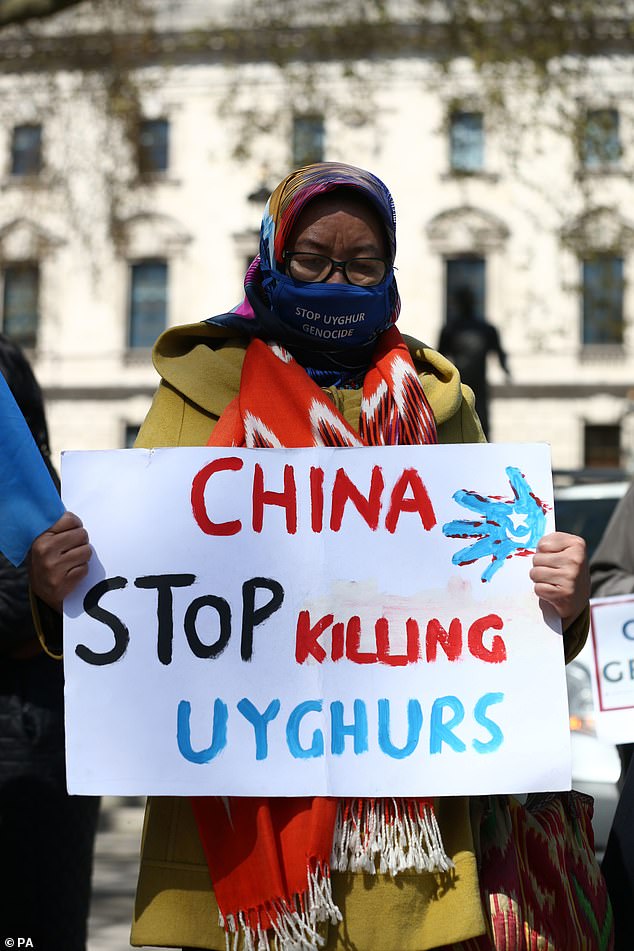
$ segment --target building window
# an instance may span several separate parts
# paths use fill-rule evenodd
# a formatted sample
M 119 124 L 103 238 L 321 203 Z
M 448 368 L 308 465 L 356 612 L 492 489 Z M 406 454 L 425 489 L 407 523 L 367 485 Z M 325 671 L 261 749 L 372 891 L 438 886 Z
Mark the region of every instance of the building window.
M 620 425 L 606 425 L 584 424 L 584 465 L 588 468 L 620 468 L 621 462 L 620 437 Z
M 467 316 L 464 312 L 466 306 L 473 310 L 473 315 L 478 319 L 485 319 L 486 309 L 486 263 L 484 258 L 476 256 L 463 256 L 446 260 L 445 291 L 445 319 L 447 323 L 457 318 Z
M 42 138 L 41 134 L 42 130 L 40 125 L 32 124 L 26 124 L 14 127 L 12 136 L 11 149 L 11 174 L 15 176 L 35 176 L 40 173 L 42 165 Z
M 450 118 L 449 141 L 450 155 L 450 167 L 453 172 L 464 173 L 472 173 L 482 171 L 484 167 L 484 135 L 483 116 L 481 112 L 455 111 Z
M 129 348 L 151 347 L 157 338 L 167 325 L 167 279 L 168 275 L 167 262 L 160 260 L 150 260 L 131 265 L 128 334 L 128 344 Z
M 126 424 L 124 432 L 124 448 L 133 448 L 135 442 L 141 426 L 134 424 Z
M 623 258 L 611 255 L 601 255 L 582 262 L 582 318 L 583 328 L 582 337 L 584 345 L 606 344 L 619 345 L 623 344 Z
M 619 114 L 617 109 L 606 109 L 589 110 L 586 116 L 582 139 L 582 159 L 584 167 L 588 169 L 598 169 L 618 165 L 621 155 L 621 149 L 619 129 Z
M 167 171 L 169 160 L 169 122 L 165 119 L 157 119 L 155 120 L 144 120 L 140 122 L 138 134 L 138 171 L 141 176 L 149 176 Z
M 39 318 L 39 266 L 33 262 L 8 265 L 4 268 L 2 323 L 3 332 L 14 341 L 23 347 L 34 347 L 36 343 Z
M 324 122 L 322 116 L 312 115 L 294 116 L 293 125 L 292 159 L 294 167 L 298 168 L 324 160 Z

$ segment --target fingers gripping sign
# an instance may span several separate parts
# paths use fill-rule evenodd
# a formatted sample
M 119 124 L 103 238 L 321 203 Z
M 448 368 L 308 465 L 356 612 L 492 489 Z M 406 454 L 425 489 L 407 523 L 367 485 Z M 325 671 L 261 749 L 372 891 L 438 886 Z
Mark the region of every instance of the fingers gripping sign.
M 555 532 L 543 537 L 538 544 L 530 574 L 536 595 L 551 605 L 563 622 L 570 622 L 578 616 L 587 604 L 590 596 L 590 584 L 585 541 L 580 537 L 561 532 Z
M 92 551 L 87 533 L 80 518 L 71 512 L 65 512 L 63 516 L 48 530 L 36 538 L 31 548 L 29 563 L 29 572 L 31 587 L 36 595 L 52 607 L 61 611 L 64 598 L 71 593 L 79 582 L 86 576 Z

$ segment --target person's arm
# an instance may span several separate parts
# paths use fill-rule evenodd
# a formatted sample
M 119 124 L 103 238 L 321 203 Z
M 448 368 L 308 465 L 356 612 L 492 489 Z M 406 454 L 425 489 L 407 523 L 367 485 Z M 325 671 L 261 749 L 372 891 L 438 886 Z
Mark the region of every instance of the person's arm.
M 591 589 L 593 598 L 634 593 L 634 483 L 615 508 L 591 561 Z
M 507 356 L 502 346 L 499 333 L 496 327 L 489 324 L 491 337 L 489 349 L 497 355 L 501 367 L 509 379 L 511 375 L 507 360 Z

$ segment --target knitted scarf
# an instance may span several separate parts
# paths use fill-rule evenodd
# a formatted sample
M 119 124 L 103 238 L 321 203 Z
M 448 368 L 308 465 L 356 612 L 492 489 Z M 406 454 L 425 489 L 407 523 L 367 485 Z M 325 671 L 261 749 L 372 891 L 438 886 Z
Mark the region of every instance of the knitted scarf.
M 396 873 L 407 869 L 442 872 L 453 865 L 444 850 L 431 799 L 385 800 L 337 800 L 325 798 L 192 798 L 192 805 L 225 930 L 248 951 L 268 951 L 272 939 L 282 951 L 313 951 L 325 942 L 319 931 L 319 922 L 336 923 L 342 919 L 331 893 L 330 870 Z M 209 445 L 253 448 L 425 444 L 437 442 L 435 420 L 408 351 L 398 330 L 393 326 L 380 337 L 363 384 L 358 435 L 301 366 L 282 347 L 254 338 L 247 348 L 238 397 L 230 403 L 213 430 Z

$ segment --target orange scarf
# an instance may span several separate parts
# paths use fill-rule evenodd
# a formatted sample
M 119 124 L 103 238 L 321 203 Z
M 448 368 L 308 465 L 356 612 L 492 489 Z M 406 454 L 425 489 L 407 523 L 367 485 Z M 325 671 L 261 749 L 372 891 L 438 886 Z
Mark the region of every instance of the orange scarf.
M 336 924 L 342 918 L 330 890 L 330 869 L 376 871 L 395 873 L 411 867 L 420 871 L 447 870 L 452 864 L 444 852 L 431 800 L 337 800 L 325 798 L 246 798 L 192 797 L 192 805 L 221 914 L 221 922 L 227 932 L 242 932 L 245 951 L 267 951 L 271 930 L 283 951 L 314 951 L 322 942 L 316 927 L 323 920 Z M 436 426 L 432 412 L 406 346 L 398 330 L 393 326 L 380 337 L 364 381 L 358 435 L 304 370 L 283 348 L 254 338 L 248 346 L 243 367 L 239 394 L 228 406 L 213 431 L 208 445 L 252 448 L 421 444 L 437 443 Z

